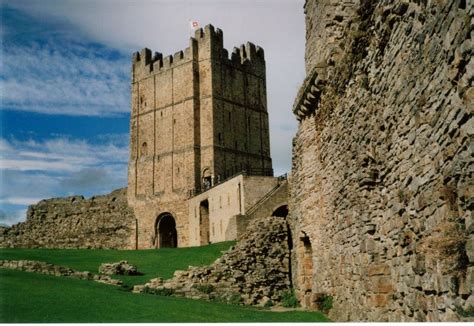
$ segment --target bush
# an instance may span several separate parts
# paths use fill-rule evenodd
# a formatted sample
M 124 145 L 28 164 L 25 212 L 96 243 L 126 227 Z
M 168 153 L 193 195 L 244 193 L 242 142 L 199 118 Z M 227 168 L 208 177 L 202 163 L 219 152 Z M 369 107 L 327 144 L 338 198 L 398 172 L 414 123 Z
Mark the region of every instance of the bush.
M 268 300 L 264 305 L 265 308 L 269 308 L 273 306 L 273 304 L 272 300 Z
M 333 306 L 333 297 L 328 295 L 326 295 L 322 298 L 321 309 L 324 313 L 327 313 Z
M 294 292 L 294 290 L 287 290 L 282 293 L 282 303 L 283 307 L 294 308 L 298 307 L 299 306 L 298 301 Z

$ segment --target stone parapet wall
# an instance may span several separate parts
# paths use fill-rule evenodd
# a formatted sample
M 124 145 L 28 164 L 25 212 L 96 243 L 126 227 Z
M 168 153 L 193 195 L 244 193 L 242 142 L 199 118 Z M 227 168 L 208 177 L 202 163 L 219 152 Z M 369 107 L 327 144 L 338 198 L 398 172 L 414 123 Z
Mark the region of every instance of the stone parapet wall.
M 450 0 L 436 1 L 322 1 L 308 0 L 306 6 L 307 18 L 307 72 L 317 70 L 326 82 L 313 109 L 301 112 L 299 128 L 294 140 L 292 174 L 290 180 L 290 222 L 294 241 L 293 278 L 298 296 L 304 306 L 314 308 L 321 297 L 333 296 L 333 305 L 329 317 L 341 321 L 455 321 L 474 309 L 473 282 L 474 277 L 473 170 L 472 140 L 474 135 L 473 104 L 472 19 L 474 15 L 471 2 Z M 335 33 L 319 17 L 334 17 L 333 25 L 338 27 Z M 323 50 L 325 43 L 335 48 L 333 52 Z
M 124 249 L 129 248 L 133 237 L 132 231 L 135 226 L 135 218 L 132 210 L 127 206 L 126 189 L 118 189 L 107 195 L 97 196 L 87 199 L 82 196 L 74 196 L 63 198 L 56 198 L 43 200 L 34 205 L 30 206 L 27 212 L 27 220 L 2 230 L 0 236 L 0 247 L 35 248 L 77 248 Z

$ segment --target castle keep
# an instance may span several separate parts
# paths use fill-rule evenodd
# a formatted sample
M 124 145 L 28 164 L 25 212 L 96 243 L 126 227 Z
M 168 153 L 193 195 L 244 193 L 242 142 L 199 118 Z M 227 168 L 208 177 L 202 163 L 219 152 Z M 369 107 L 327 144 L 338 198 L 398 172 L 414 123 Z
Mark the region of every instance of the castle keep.
M 198 29 L 190 40 L 189 47 L 173 56 L 164 57 L 147 49 L 134 54 L 132 68 L 132 100 L 128 198 L 137 218 L 135 240 L 135 247 L 141 248 L 182 246 L 206 244 L 214 238 L 221 241 L 230 239 L 222 235 L 227 229 L 227 219 L 214 226 L 208 220 L 212 210 L 212 198 L 203 197 L 190 214 L 188 199 L 245 170 L 246 180 L 251 176 L 261 176 L 257 186 L 264 194 L 275 187 L 270 153 L 264 51 L 250 43 L 234 49 L 230 57 L 223 47 L 223 32 L 209 25 L 202 29 Z M 216 199 L 218 209 L 234 206 L 231 215 L 243 214 L 246 206 L 243 200 L 244 184 L 238 181 L 233 189 L 227 189 L 225 198 Z M 195 217 L 200 221 L 196 224 Z

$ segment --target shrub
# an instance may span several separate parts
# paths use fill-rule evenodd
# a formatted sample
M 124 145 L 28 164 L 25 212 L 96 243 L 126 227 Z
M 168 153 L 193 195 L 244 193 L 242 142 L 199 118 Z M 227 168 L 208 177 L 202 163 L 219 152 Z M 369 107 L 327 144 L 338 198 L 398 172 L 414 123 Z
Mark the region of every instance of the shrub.
M 299 306 L 298 301 L 294 292 L 294 290 L 287 290 L 282 293 L 282 303 L 283 307 L 294 308 Z
M 328 295 L 326 295 L 322 298 L 321 309 L 324 313 L 327 313 L 333 306 L 333 297 Z
M 467 309 L 466 310 L 464 309 L 460 306 L 456 306 L 456 312 L 457 312 L 459 316 L 467 318 L 474 317 L 474 308 L 470 307 Z

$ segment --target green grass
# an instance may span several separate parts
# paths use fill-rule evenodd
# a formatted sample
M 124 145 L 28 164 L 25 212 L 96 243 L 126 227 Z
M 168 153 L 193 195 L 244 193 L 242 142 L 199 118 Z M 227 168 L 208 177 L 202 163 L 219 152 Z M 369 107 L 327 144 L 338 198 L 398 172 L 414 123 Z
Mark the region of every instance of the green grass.
M 94 282 L 9 270 L 0 270 L 0 323 L 30 323 L 47 322 L 51 323 L 90 322 L 319 322 L 328 320 L 322 314 L 313 312 L 272 312 L 249 307 L 237 306 L 188 299 L 142 294 L 135 294 L 124 291 L 119 288 Z
M 98 273 L 98 268 L 101 263 L 125 260 L 138 267 L 138 271 L 145 275 L 135 276 L 112 276 L 115 278 L 123 280 L 125 285 L 132 286 L 138 284 L 143 284 L 152 278 L 161 277 L 165 279 L 171 278 L 175 270 L 184 270 L 190 266 L 202 266 L 209 265 L 222 255 L 222 251 L 227 250 L 236 242 L 223 242 L 201 247 L 182 248 L 151 250 L 110 250 L 76 249 L 14 249 L 0 248 L 0 259 L 5 260 L 37 260 L 67 267 L 80 271 L 89 271 L 93 273 Z

